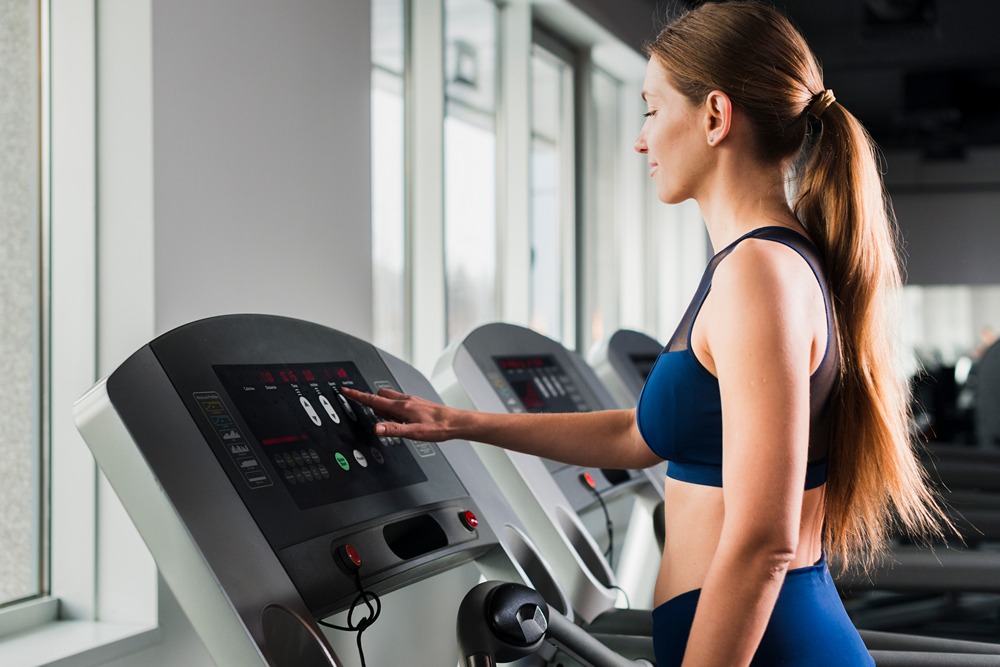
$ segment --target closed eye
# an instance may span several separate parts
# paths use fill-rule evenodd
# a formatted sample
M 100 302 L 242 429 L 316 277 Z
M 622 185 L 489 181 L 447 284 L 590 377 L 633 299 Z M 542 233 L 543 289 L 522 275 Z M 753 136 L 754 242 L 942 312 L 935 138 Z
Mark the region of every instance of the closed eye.
M 655 110 L 651 110 L 643 114 L 643 117 L 647 118 L 652 116 L 655 115 Z

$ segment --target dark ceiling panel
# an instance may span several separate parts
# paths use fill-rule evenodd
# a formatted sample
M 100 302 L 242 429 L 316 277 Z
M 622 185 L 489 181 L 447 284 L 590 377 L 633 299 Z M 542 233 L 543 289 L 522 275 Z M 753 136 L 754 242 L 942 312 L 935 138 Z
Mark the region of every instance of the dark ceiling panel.
M 1000 145 L 1000 36 L 1000 0 L 775 0 L 773 4 L 784 11 L 801 30 L 823 64 L 826 82 L 846 108 L 859 117 L 884 149 L 917 148 L 930 158 L 952 158 L 961 156 L 969 146 Z M 700 0 L 645 0 L 662 16 L 679 7 L 701 4 Z

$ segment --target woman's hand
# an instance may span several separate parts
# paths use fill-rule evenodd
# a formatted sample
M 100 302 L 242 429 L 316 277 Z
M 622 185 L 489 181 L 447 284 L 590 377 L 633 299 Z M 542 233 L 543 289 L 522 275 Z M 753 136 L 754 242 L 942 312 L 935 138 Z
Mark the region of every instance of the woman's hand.
M 376 395 L 342 387 L 341 392 L 350 399 L 369 407 L 380 417 L 389 421 L 377 423 L 375 427 L 375 435 L 402 437 L 420 441 L 439 442 L 460 437 L 464 426 L 471 422 L 472 413 L 452 408 L 417 397 L 387 389 L 380 389 Z

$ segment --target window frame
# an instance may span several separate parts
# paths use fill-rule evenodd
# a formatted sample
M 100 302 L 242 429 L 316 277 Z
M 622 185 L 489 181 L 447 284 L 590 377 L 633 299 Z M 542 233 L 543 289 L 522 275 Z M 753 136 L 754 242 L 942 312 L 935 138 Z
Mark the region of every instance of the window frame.
M 151 314 L 153 297 L 152 256 L 151 184 L 137 196 L 149 198 L 150 215 L 132 221 L 132 230 L 114 224 L 115 214 L 98 225 L 99 201 L 98 152 L 109 167 L 115 164 L 115 147 L 98 143 L 99 126 L 126 105 L 109 104 L 98 111 L 98 32 L 102 48 L 146 51 L 129 79 L 109 83 L 107 90 L 120 93 L 139 82 L 138 96 L 151 91 L 149 78 L 150 42 L 122 39 L 136 27 L 150 27 L 151 6 L 148 0 L 99 13 L 93 0 L 41 0 L 41 83 L 43 376 L 44 382 L 42 442 L 44 454 L 47 540 L 48 594 L 0 609 L 0 664 L 48 664 L 71 657 L 75 664 L 100 664 L 150 645 L 160 638 L 157 622 L 157 576 L 153 561 L 74 425 L 71 405 L 96 381 L 102 366 L 115 363 L 124 341 L 115 332 L 125 330 L 146 340 L 152 332 L 152 319 L 135 325 L 135 309 L 116 294 L 114 261 L 124 256 L 116 247 L 126 247 L 137 259 L 118 270 L 133 272 L 136 262 L 147 262 L 129 284 L 130 295 L 143 294 Z M 112 140 L 131 147 L 133 159 L 117 171 L 101 168 L 112 184 L 121 175 L 145 163 L 151 173 L 152 138 L 141 125 Z M 151 108 L 151 98 L 138 114 Z

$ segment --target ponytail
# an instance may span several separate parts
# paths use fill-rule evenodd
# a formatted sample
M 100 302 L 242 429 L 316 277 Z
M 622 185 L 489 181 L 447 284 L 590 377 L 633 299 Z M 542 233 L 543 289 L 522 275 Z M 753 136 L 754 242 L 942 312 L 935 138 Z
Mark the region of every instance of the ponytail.
M 792 208 L 823 253 L 837 322 L 842 369 L 831 407 L 832 446 L 829 456 L 829 478 L 826 489 L 825 548 L 846 567 L 854 563 L 868 570 L 887 550 L 894 527 L 926 539 L 942 536 L 942 523 L 951 526 L 929 486 L 926 471 L 914 453 L 910 432 L 909 390 L 905 379 L 896 372 L 898 319 L 893 306 L 898 303 L 901 280 L 895 227 L 878 168 L 874 145 L 864 128 L 846 109 L 834 102 L 822 113 L 822 119 L 811 119 L 819 134 L 808 149 Z

